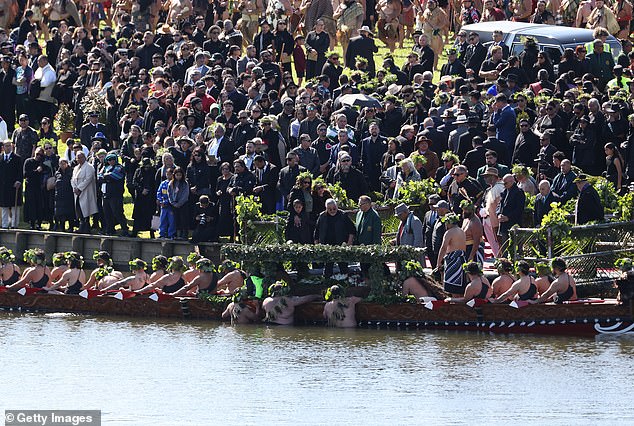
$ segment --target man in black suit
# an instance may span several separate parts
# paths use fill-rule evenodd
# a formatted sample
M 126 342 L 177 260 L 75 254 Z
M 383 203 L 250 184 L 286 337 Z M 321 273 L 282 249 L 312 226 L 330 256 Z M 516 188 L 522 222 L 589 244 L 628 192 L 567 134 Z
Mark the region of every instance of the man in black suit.
M 604 218 L 604 207 L 596 190 L 587 180 L 587 176 L 585 174 L 581 174 L 573 181 L 575 184 L 579 193 L 576 204 L 575 211 L 575 225 L 582 225 L 592 221 L 602 221 Z
M 495 46 L 500 46 L 503 52 L 502 59 L 506 61 L 509 57 L 510 51 L 509 47 L 503 42 L 503 31 L 495 29 L 492 34 L 493 41 L 488 47 L 487 59 L 490 59 L 492 55 L 491 49 Z
M 0 156 L 0 208 L 2 216 L 1 224 L 2 228 L 17 228 L 20 217 L 20 207 L 22 204 L 22 198 L 23 160 L 13 152 L 14 146 L 13 142 L 7 140 L 3 142 L 4 151 Z
M 487 127 L 487 139 L 485 140 L 483 145 L 486 150 L 490 150 L 495 151 L 498 162 L 505 165 L 509 165 L 510 159 L 509 150 L 507 144 L 496 137 L 497 131 L 496 127 L 490 123 Z
M 539 192 L 536 196 L 535 200 L 534 215 L 534 227 L 540 227 L 543 218 L 546 214 L 550 212 L 551 208 L 551 203 L 556 201 L 556 200 L 552 192 L 550 183 L 546 180 L 542 180 L 539 184 Z
M 438 202 L 433 206 L 438 216 L 434 223 L 431 236 L 431 249 L 426 238 L 425 242 L 427 249 L 427 255 L 434 270 L 437 266 L 437 259 L 442 243 L 446 229 L 445 225 L 441 219 L 450 212 L 450 206 L 448 202 L 444 200 Z M 423 227 L 424 236 L 427 228 Z
M 459 137 L 458 150 L 457 154 L 461 161 L 465 159 L 467 152 L 471 150 L 473 146 L 472 143 L 474 137 L 478 136 L 484 140 L 486 136 L 478 127 L 480 120 L 478 116 L 473 114 L 468 117 L 467 125 L 468 123 L 468 128 L 467 132 L 463 134 Z
M 509 236 L 509 231 L 515 224 L 522 226 L 522 220 L 525 204 L 525 195 L 524 191 L 518 188 L 515 178 L 512 174 L 508 174 L 503 177 L 504 190 L 501 195 L 501 201 L 497 208 L 497 212 L 499 224 L 498 235 L 498 240 L 500 244 L 500 252 L 509 253 L 507 243 Z
M 88 114 L 89 121 L 81 127 L 80 132 L 80 139 L 81 143 L 89 149 L 91 148 L 92 144 L 91 142 L 93 137 L 98 133 L 102 133 L 103 135 L 107 135 L 107 130 L 105 125 L 99 122 L 99 114 L 94 111 Z M 108 150 L 108 146 L 101 146 L 105 149 Z
M 435 260 L 432 255 L 433 251 L 433 231 L 437 221 L 439 221 L 439 216 L 434 206 L 441 200 L 440 196 L 436 194 L 432 194 L 428 199 L 428 203 L 430 207 L 429 211 L 425 213 L 423 220 L 423 239 L 425 248 L 427 253 L 429 253 L 430 262 L 434 268 L 437 258 Z
M 465 66 L 467 71 L 467 75 L 475 77 L 479 82 L 478 74 L 484 61 L 486 60 L 487 50 L 480 41 L 478 33 L 470 32 L 468 40 L 470 44 L 467 48 L 465 55 Z
M 289 152 L 286 156 L 287 165 L 280 170 L 277 188 L 286 201 L 294 185 L 295 185 L 297 176 L 301 173 L 306 171 L 306 168 L 299 165 L 299 156 L 293 152 Z
M 279 197 L 279 192 L 277 189 L 277 184 L 279 176 L 279 169 L 274 165 L 266 161 L 263 155 L 257 155 L 254 159 L 255 170 L 252 173 L 254 174 L 256 181 L 255 186 L 253 190 L 254 194 L 259 195 L 262 206 L 262 214 L 274 214 L 276 210 L 276 204 Z
M 369 186 L 372 191 L 380 192 L 381 188 L 379 180 L 381 173 L 381 161 L 388 147 L 388 139 L 380 134 L 380 130 L 377 122 L 372 122 L 369 127 L 370 136 L 361 141 L 361 158 L 363 171 Z
M 463 78 L 466 78 L 466 70 L 464 64 L 458 59 L 457 50 L 454 48 L 450 48 L 447 53 L 448 57 L 448 62 L 441 67 L 440 76 L 444 76 L 448 75 L 451 76 L 458 75 Z
M 351 39 L 350 40 L 348 47 L 345 53 L 345 65 L 349 68 L 354 69 L 356 55 L 365 58 L 368 62 L 367 70 L 370 76 L 374 78 L 375 72 L 374 54 L 378 52 L 378 48 L 375 43 L 374 39 L 368 36 L 373 35 L 368 26 L 362 26 L 359 31 L 360 35 Z

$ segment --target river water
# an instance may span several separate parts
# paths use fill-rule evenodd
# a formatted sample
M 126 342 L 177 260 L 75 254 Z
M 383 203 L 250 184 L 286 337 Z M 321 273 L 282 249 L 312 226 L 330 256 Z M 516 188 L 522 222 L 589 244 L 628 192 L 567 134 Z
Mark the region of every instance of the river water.
M 344 425 L 457 424 L 613 425 L 634 423 L 634 409 L 632 405 L 634 338 L 577 338 L 519 335 L 500 336 L 483 333 L 368 329 L 346 330 L 310 327 L 231 326 L 217 323 L 113 319 L 57 314 L 22 314 L 0 313 L 0 353 L 2 357 L 2 378 L 0 382 L 0 414 L 6 409 L 101 409 L 103 425 L 328 424 Z

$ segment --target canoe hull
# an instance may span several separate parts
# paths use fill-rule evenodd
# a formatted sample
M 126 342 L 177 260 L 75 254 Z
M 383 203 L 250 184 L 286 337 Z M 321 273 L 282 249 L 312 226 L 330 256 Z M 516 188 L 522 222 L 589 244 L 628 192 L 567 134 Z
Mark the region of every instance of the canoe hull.
M 431 309 L 419 304 L 384 305 L 369 303 L 357 303 L 356 315 L 359 327 L 378 328 L 426 329 L 442 329 L 496 333 L 517 333 L 579 335 L 605 335 L 634 334 L 634 324 L 631 307 L 610 301 L 602 303 L 558 305 L 531 305 L 515 309 L 508 305 L 497 305 L 487 304 L 474 308 L 463 305 L 446 305 Z M 225 306 L 193 298 L 170 298 L 157 302 L 143 295 L 121 300 L 109 296 L 86 299 L 80 296 L 70 295 L 35 294 L 23 296 L 17 293 L 0 293 L 0 309 L 7 311 L 32 312 L 53 312 L 132 317 L 213 320 L 219 321 Z M 295 318 L 297 324 L 310 325 L 323 325 L 323 303 L 316 302 L 300 306 L 296 309 Z

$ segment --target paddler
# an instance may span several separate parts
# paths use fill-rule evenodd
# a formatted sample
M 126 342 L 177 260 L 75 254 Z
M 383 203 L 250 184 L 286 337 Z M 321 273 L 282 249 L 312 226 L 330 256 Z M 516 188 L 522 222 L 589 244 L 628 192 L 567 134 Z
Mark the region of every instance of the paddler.
M 230 318 L 232 324 L 243 324 L 259 322 L 261 318 L 259 303 L 250 300 L 245 286 L 241 290 L 232 296 L 232 302 L 227 307 L 223 313 L 221 318 L 226 319 Z
M 212 261 L 206 258 L 201 258 L 196 261 L 195 267 L 198 273 L 193 280 L 189 281 L 185 286 L 173 294 L 175 296 L 194 296 L 199 295 L 202 293 L 212 294 L 215 292 L 218 281 L 218 276 L 215 270 L 215 266 Z
M 577 299 L 576 288 L 576 283 L 575 281 L 566 270 L 567 266 L 565 260 L 561 258 L 554 258 L 551 263 L 551 269 L 556 278 L 545 293 L 535 300 L 529 300 L 529 303 L 543 303 L 551 300 L 556 303 L 560 304 L 566 301 Z
M 247 273 L 238 268 L 234 262 L 227 260 L 220 265 L 221 273 L 225 274 L 218 282 L 217 289 L 217 293 L 222 293 L 230 295 L 243 286 L 247 277 Z
M 169 263 L 167 269 L 168 273 L 164 275 L 156 281 L 136 291 L 138 293 L 147 293 L 156 290 L 162 290 L 163 293 L 172 294 L 178 291 L 186 284 L 182 274 L 186 269 L 183 258 L 179 256 L 175 256 L 169 259 Z
M 123 289 L 132 291 L 136 291 L 146 286 L 149 281 L 149 276 L 146 271 L 147 267 L 147 263 L 141 259 L 137 258 L 129 262 L 130 271 L 131 271 L 133 275 L 117 281 L 109 286 L 103 289 L 103 291 Z
M 149 283 L 157 282 L 156 281 L 166 274 L 167 266 L 168 268 L 169 261 L 167 257 L 162 255 L 158 255 L 153 258 L 151 263 L 152 267 L 152 273 L 150 276 Z
M 5 247 L 0 247 L 0 283 L 5 286 L 9 286 L 14 284 L 19 281 L 20 277 L 20 269 L 15 263 L 15 256 L 11 250 Z
M 65 257 L 65 253 L 61 252 L 53 254 L 52 258 L 52 262 L 53 268 L 50 275 L 50 281 L 53 282 L 58 280 L 68 268 L 68 266 Z
M 263 302 L 262 306 L 266 314 L 265 321 L 271 323 L 281 325 L 292 325 L 294 321 L 294 315 L 295 307 L 307 303 L 321 299 L 320 295 L 294 296 L 288 296 L 290 290 L 287 283 L 283 281 L 278 281 L 269 287 L 269 296 Z
M 357 326 L 355 307 L 362 299 L 359 297 L 345 297 L 345 293 L 341 287 L 337 285 L 334 285 L 326 291 L 325 297 L 326 303 L 324 306 L 323 313 L 324 318 L 328 321 L 329 326 L 344 328 L 351 328 Z
M 42 288 L 42 290 L 52 293 L 58 294 L 62 292 L 66 294 L 79 294 L 86 282 L 86 275 L 82 268 L 84 263 L 83 257 L 77 252 L 72 251 L 66 253 L 65 256 L 68 266 L 68 270 L 56 281 L 47 286 Z
M 187 262 L 189 269 L 183 273 L 183 277 L 187 283 L 191 283 L 200 273 L 196 265 L 198 260 L 202 258 L 200 254 L 195 252 L 191 252 L 187 257 Z
M 33 288 L 42 288 L 46 286 L 50 279 L 50 270 L 46 265 L 45 252 L 41 249 L 35 248 L 24 251 L 23 260 L 28 263 L 29 267 L 25 270 L 21 279 L 12 285 L 7 286 L 7 289 L 11 291 L 16 291 L 24 287 L 29 286 Z
M 93 260 L 96 262 L 97 266 L 91 273 L 89 278 L 85 286 L 87 288 L 95 288 L 100 287 L 96 276 L 97 274 L 101 275 L 102 280 L 106 275 L 115 278 L 108 285 L 115 281 L 123 279 L 123 273 L 114 270 L 112 257 L 108 251 L 94 251 L 93 256 Z M 109 268 L 108 274 L 104 274 L 104 268 Z
M 463 297 L 450 297 L 445 299 L 446 302 L 455 303 L 466 303 L 474 299 L 488 299 L 492 293 L 492 289 L 486 277 L 483 276 L 483 272 L 479 263 L 471 261 L 461 266 L 466 274 L 469 281 L 465 289 Z

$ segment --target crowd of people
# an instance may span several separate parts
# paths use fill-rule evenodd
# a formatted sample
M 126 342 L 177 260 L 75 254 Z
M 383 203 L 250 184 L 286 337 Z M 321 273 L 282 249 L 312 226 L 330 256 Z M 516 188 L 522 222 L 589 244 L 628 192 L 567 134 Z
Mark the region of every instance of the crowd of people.
M 372 199 L 399 199 L 406 183 L 433 178 L 440 195 L 429 198 L 431 209 L 422 221 L 400 205 L 395 209 L 402 222 L 393 244 L 426 247 L 431 267 L 444 269 L 445 284 L 463 288 L 462 262 L 482 260 L 482 244 L 487 241 L 496 257 L 502 257 L 510 228 L 522 224 L 526 194 L 536 195 L 534 224 L 538 226 L 552 204 L 577 199 L 576 223 L 603 220 L 603 205 L 588 176 L 603 175 L 623 194 L 634 174 L 634 118 L 631 95 L 634 54 L 628 37 L 632 6 L 627 0 L 616 2 L 616 14 L 602 0 L 566 3 L 465 1 L 449 9 L 441 2 L 303 0 L 299 2 L 246 0 L 234 3 L 171 1 L 164 5 L 144 0 L 108 4 L 99 1 L 79 6 L 67 0 L 50 5 L 13 3 L 0 31 L 0 139 L 0 204 L 2 228 L 17 228 L 23 222 L 35 230 L 48 222 L 50 230 L 113 235 L 134 236 L 143 231 L 158 231 L 161 238 L 213 241 L 222 236 L 236 237 L 236 200 L 239 195 L 256 195 L 264 214 L 290 211 L 286 239 L 300 243 L 380 244 L 380 221 L 373 216 Z M 595 40 L 564 52 L 558 65 L 529 36 L 519 57 L 511 54 L 499 29 L 485 46 L 477 33 L 461 28 L 469 23 L 507 19 L 591 28 Z M 339 184 L 349 199 L 360 201 L 356 224 L 339 210 L 327 184 Z M 378 40 L 393 50 L 411 37 L 414 45 L 401 65 L 390 55 L 378 58 Z M 59 111 L 74 114 L 74 133 L 64 136 Z M 615 59 L 606 40 L 612 33 L 621 37 L 622 53 Z M 123 210 L 126 190 L 134 205 L 131 217 Z M 446 64 L 438 60 L 452 30 Z M 343 55 L 331 49 L 342 45 Z

